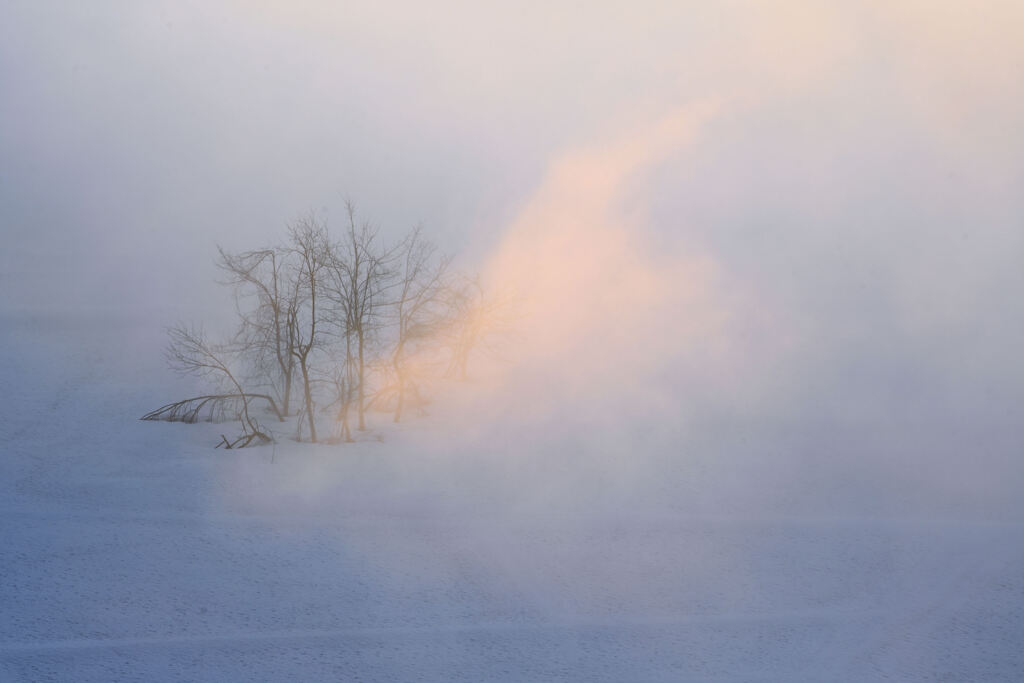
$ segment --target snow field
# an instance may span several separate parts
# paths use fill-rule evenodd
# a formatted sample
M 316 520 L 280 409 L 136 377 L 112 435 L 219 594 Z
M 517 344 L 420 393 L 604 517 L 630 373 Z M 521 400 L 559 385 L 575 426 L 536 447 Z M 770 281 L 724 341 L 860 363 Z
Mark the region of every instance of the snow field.
M 816 681 L 879 680 L 1010 681 L 1024 679 L 1024 526 L 1011 491 L 1020 481 L 1020 467 L 1000 455 L 972 454 L 987 476 L 966 477 L 960 489 L 949 480 L 955 469 L 944 459 L 910 486 L 920 466 L 910 455 L 882 470 L 883 448 L 858 460 L 839 447 L 835 460 L 813 456 L 808 444 L 728 431 L 678 446 L 654 440 L 633 456 L 644 465 L 626 469 L 574 445 L 572 434 L 490 443 L 476 450 L 420 441 L 428 422 L 345 448 L 280 442 L 276 447 L 227 452 L 211 449 L 220 427 L 137 422 L 138 415 L 176 390 L 159 366 L 159 331 L 137 321 L 98 325 L 86 318 L 6 315 L 3 326 L 5 400 L 0 463 L 0 680 L 7 681 Z

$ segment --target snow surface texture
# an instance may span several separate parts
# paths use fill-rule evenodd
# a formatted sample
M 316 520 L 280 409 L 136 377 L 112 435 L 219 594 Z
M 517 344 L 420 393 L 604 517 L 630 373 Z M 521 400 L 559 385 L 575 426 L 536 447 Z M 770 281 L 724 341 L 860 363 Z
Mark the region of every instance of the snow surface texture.
M 1018 498 L 1024 478 L 1019 460 L 1001 437 L 967 426 L 927 440 L 873 441 L 870 427 L 719 423 L 670 438 L 657 432 L 618 433 L 603 446 L 571 429 L 543 434 L 500 432 L 488 440 L 444 448 L 444 420 L 423 419 L 349 447 L 308 446 L 283 439 L 274 447 L 234 451 L 212 450 L 224 426 L 138 422 L 140 414 L 180 395 L 162 367 L 160 328 L 121 316 L 7 313 L 0 323 L 4 401 L 0 431 L 0 681 L 78 681 L 1015 681 L 1024 680 L 1024 528 Z

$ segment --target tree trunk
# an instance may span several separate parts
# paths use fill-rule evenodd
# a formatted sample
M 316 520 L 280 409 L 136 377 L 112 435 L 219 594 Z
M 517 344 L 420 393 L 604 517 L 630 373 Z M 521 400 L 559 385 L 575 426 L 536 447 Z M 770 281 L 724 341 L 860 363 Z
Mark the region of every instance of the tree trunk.
M 405 395 L 405 381 L 399 376 L 398 385 L 398 395 L 395 414 L 393 421 L 397 424 L 400 420 L 403 412 Z
M 310 432 L 312 442 L 317 442 L 317 438 L 314 418 L 314 414 L 308 370 L 305 357 L 300 358 L 300 367 L 302 372 L 305 398 L 305 404 Z
M 365 371 L 364 346 L 364 334 L 361 324 L 357 331 L 358 343 L 358 373 L 359 377 L 358 388 L 358 429 L 364 432 L 366 428 L 365 421 Z
M 353 442 L 349 421 L 349 404 L 347 398 L 343 403 L 343 405 L 339 412 L 339 420 L 341 424 L 341 438 L 346 442 Z
M 403 373 L 401 360 L 404 348 L 404 340 L 400 340 L 392 358 L 392 365 L 394 369 L 398 385 L 398 393 L 395 412 L 393 420 L 396 424 L 400 421 L 404 407 L 405 393 L 405 378 Z
M 292 376 L 293 370 L 292 368 L 288 368 L 284 375 L 284 381 L 283 410 L 285 415 L 290 415 L 290 401 L 292 386 Z

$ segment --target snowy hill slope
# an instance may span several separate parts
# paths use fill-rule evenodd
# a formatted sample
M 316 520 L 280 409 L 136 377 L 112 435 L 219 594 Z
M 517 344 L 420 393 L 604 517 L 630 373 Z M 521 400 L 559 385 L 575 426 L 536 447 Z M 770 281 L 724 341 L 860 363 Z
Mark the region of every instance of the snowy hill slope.
M 312 446 L 283 439 L 274 447 L 227 452 L 213 449 L 218 427 L 139 422 L 136 417 L 182 390 L 162 369 L 160 328 L 130 317 L 7 313 L 0 324 L 4 397 L 0 435 L 0 681 L 334 681 L 816 681 L 881 680 L 1010 681 L 1024 679 L 1024 523 L 1017 494 L 1024 477 L 1005 435 L 968 425 L 944 435 L 880 442 L 859 426 L 719 423 L 680 434 L 584 434 L 571 425 L 555 433 L 506 429 L 483 439 L 446 439 L 443 413 L 352 446 Z

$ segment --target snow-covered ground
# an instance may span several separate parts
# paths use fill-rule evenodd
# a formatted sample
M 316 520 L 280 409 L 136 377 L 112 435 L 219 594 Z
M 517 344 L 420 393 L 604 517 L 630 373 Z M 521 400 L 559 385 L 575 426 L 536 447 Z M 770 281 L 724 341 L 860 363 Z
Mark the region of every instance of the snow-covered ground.
M 491 438 L 445 439 L 445 420 L 427 418 L 352 446 L 312 446 L 283 439 L 274 447 L 234 451 L 213 450 L 220 426 L 139 422 L 138 415 L 182 394 L 162 366 L 160 328 L 130 314 L 6 313 L 0 323 L 0 451 L 0 681 L 62 681 L 1024 681 L 1024 518 L 1020 501 L 1024 468 L 1007 432 L 967 423 L 933 434 L 887 429 L 885 440 L 872 439 L 872 426 L 720 421 L 665 434 L 613 430 L 606 442 L 570 428 L 556 434 L 496 430 Z

